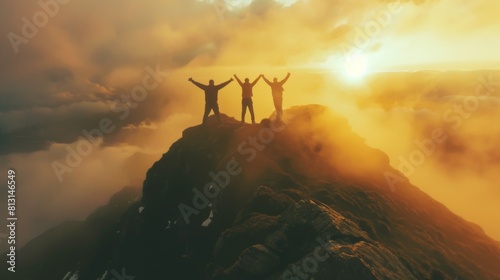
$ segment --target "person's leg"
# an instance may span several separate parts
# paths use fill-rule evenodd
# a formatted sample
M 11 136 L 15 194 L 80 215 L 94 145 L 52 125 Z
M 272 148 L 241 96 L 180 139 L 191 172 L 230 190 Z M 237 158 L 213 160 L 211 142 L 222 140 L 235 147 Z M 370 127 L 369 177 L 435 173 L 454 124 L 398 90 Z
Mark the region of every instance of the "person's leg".
M 255 124 L 255 117 L 254 113 L 253 102 L 251 98 L 249 98 L 249 103 L 248 105 L 251 116 L 252 122 L 252 124 Z
M 205 105 L 205 109 L 203 117 L 203 123 L 204 125 L 207 121 L 209 114 L 211 110 L 212 105 L 206 102 Z
M 281 120 L 283 112 L 282 107 L 282 97 L 275 97 L 274 99 L 274 103 L 277 115 L 277 119 L 280 120 Z
M 212 108 L 214 112 L 219 123 L 222 123 L 221 120 L 220 116 L 218 103 L 215 103 Z
M 277 99 L 276 97 L 273 97 L 273 103 L 275 108 L 276 114 L 278 112 L 278 108 Z
M 244 98 L 242 98 L 242 107 L 241 122 L 244 123 L 245 119 L 246 112 L 247 108 L 246 99 Z

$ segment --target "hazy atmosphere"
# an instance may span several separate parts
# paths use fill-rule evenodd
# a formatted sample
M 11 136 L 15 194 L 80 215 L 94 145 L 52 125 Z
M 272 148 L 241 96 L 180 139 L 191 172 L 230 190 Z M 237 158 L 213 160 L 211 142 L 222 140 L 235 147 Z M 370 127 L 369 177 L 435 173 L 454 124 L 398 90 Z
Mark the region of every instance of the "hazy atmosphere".
M 367 144 L 384 152 L 390 157 L 391 165 L 409 178 L 412 183 L 465 219 L 481 226 L 489 236 L 500 241 L 500 187 L 500 129 L 498 125 L 500 100 L 499 1 L 427 0 L 402 1 L 272 0 L 220 0 L 210 1 L 192 0 L 98 1 L 61 0 L 21 1 L 5 0 L 0 3 L 1 65 L 0 90 L 0 170 L 3 175 L 12 167 L 17 173 L 18 241 L 23 244 L 55 225 L 67 220 L 81 220 L 125 186 L 141 188 L 147 170 L 181 136 L 183 129 L 201 123 L 204 103 L 203 93 L 187 81 L 191 77 L 202 83 L 227 81 L 234 74 L 252 80 L 261 74 L 282 79 L 290 72 L 292 76 L 285 86 L 284 107 L 317 103 L 326 106 L 347 118 L 354 131 L 366 140 Z M 219 93 L 220 112 L 240 119 L 241 87 L 233 82 Z M 268 86 L 261 81 L 254 89 L 254 104 L 258 121 L 271 115 L 274 110 Z M 0 186 L 2 200 L 7 190 L 6 184 Z M 6 213 L 2 208 L 0 218 L 5 221 Z M 335 126 L 328 129 L 334 136 Z

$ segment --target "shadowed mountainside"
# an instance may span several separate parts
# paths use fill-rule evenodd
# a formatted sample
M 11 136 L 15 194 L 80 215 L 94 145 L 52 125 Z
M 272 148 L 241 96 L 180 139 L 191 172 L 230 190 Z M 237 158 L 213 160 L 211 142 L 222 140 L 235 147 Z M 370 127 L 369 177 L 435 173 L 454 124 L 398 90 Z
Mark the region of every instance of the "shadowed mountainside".
M 34 240 L 19 252 L 18 279 L 115 279 L 125 274 L 140 279 L 438 279 L 500 279 L 500 249 L 497 242 L 485 235 L 481 228 L 454 214 L 404 179 L 399 179 L 396 189 L 389 187 L 385 176 L 386 172 L 399 173 L 390 166 L 388 157 L 381 151 L 368 147 L 360 137 L 353 133 L 346 120 L 322 106 L 310 105 L 288 109 L 285 113 L 283 125 L 266 119 L 256 125 L 242 125 L 234 119 L 224 116 L 222 126 L 210 117 L 208 125 L 187 128 L 180 139 L 148 171 L 144 182 L 142 199 L 127 205 L 128 209 L 117 214 L 96 213 L 104 223 L 92 223 L 90 218 L 82 224 L 66 224 L 62 233 L 57 228 Z M 87 233 L 102 230 L 98 235 Z M 29 262 L 21 261 L 29 256 Z M 81 236 L 72 239 L 66 236 Z

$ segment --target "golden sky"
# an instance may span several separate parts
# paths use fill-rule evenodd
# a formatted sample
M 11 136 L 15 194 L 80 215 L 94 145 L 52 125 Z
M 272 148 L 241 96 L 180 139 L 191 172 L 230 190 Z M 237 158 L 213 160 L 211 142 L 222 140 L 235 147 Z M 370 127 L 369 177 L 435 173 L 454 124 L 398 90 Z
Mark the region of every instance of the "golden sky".
M 346 116 L 356 132 L 367 140 L 367 144 L 387 152 L 394 167 L 401 156 L 408 156 L 415 148 L 415 140 L 426 138 L 432 128 L 450 125 L 441 116 L 473 93 L 479 78 L 490 74 L 500 82 L 498 72 L 445 72 L 412 73 L 424 70 L 445 71 L 497 69 L 500 61 L 500 32 L 500 1 L 428 0 L 401 1 L 363 0 L 346 1 L 330 0 L 241 0 L 213 1 L 191 0 L 99 1 L 45 1 L 53 6 L 41 7 L 38 1 L 7 1 L 0 3 L 0 33 L 4 34 L 0 47 L 0 168 L 16 166 L 21 174 L 31 174 L 20 179 L 25 187 L 19 194 L 30 207 L 20 208 L 23 218 L 20 238 L 28 239 L 63 220 L 82 218 L 125 185 L 141 185 L 146 170 L 181 134 L 182 129 L 200 123 L 203 104 L 202 93 L 186 81 L 190 77 L 206 84 L 211 77 L 220 83 L 234 74 L 252 79 L 261 73 L 280 78 L 291 72 L 292 76 L 286 86 L 285 107 L 311 103 L 323 104 Z M 455 130 L 450 130 L 450 140 L 409 178 L 412 182 L 465 218 L 479 224 L 493 237 L 500 240 L 500 226 L 494 213 L 500 213 L 500 191 L 497 184 L 500 162 L 496 145 L 500 137 L 497 123 L 498 93 L 489 98 Z M 52 169 L 51 162 L 65 160 L 67 144 L 76 145 L 84 129 L 94 129 L 103 117 L 114 119 L 116 133 L 108 134 L 83 163 L 60 182 Z M 149 67 L 158 67 L 170 75 L 123 119 L 118 119 L 112 104 L 141 82 Z M 220 92 L 221 112 L 239 117 L 240 91 L 235 83 Z M 269 116 L 273 110 L 268 87 L 262 83 L 256 86 L 254 102 L 258 119 Z M 26 33 L 26 20 L 37 30 Z M 51 12 L 44 23 L 43 14 L 47 8 Z

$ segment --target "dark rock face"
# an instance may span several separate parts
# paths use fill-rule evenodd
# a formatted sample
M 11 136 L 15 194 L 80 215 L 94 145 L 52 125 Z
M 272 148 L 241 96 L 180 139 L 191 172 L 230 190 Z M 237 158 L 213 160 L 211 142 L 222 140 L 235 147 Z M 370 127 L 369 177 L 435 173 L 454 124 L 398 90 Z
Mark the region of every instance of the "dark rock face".
M 497 242 L 485 235 L 480 228 L 460 218 L 402 178 L 395 189 L 389 188 L 384 173 L 398 174 L 390 165 L 387 155 L 365 145 L 363 140 L 352 132 L 346 120 L 319 106 L 310 105 L 286 110 L 284 125 L 267 120 L 255 125 L 242 125 L 234 119 L 223 117 L 223 125 L 218 125 L 210 118 L 208 125 L 185 129 L 183 136 L 147 173 L 141 201 L 131 204 L 118 216 L 101 210 L 98 227 L 107 229 L 94 240 L 83 244 L 94 244 L 84 253 L 69 244 L 59 251 L 70 259 L 62 265 L 52 265 L 52 274 L 43 269 L 45 279 L 60 279 L 76 275 L 81 279 L 128 279 L 123 274 L 140 279 L 412 279 L 500 279 L 500 249 Z M 43 279 L 33 276 L 40 271 L 40 260 L 35 259 L 22 269 L 34 272 L 20 279 Z M 43 265 L 48 265 L 57 260 L 48 258 Z M 58 245 L 52 244 L 46 250 L 53 250 Z M 78 232 L 73 226 L 67 231 Z M 33 244 L 45 242 L 34 239 Z M 27 247 L 24 254 L 31 254 Z
M 31 241 L 19 251 L 17 262 L 16 273 L 12 273 L 5 270 L 0 271 L 0 279 L 70 279 L 73 273 L 79 271 L 80 279 L 97 279 L 95 278 L 85 278 L 87 272 L 81 272 L 82 268 L 91 263 L 98 263 L 104 260 L 95 253 L 112 248 L 113 243 L 131 233 L 124 231 L 123 219 L 138 208 L 141 193 L 139 188 L 126 187 L 111 197 L 107 205 L 97 209 L 84 221 L 76 221 L 66 222 L 51 229 Z M 0 259 L 5 264 L 4 255 Z
M 280 275 L 280 279 L 416 279 L 391 251 L 380 244 L 372 240 L 354 223 L 326 205 L 319 205 L 309 200 L 301 200 L 283 212 L 275 222 L 277 226 L 274 231 L 264 238 L 262 244 L 253 245 L 242 252 L 239 258 L 221 278 L 230 279 L 261 279 L 277 271 L 283 271 Z

